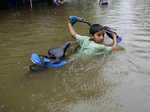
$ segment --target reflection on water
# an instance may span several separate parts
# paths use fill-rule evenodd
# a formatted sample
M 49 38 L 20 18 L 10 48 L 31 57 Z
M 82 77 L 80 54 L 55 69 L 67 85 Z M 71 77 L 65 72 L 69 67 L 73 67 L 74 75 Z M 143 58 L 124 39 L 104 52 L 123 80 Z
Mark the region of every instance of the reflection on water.
M 58 8 L 54 6 L 40 5 L 42 6 L 35 6 L 32 10 L 22 9 L 21 11 L 7 10 L 0 11 L 0 49 L 1 53 L 0 58 L 1 61 L 0 66 L 0 111 L 5 112 L 35 112 L 93 112 L 140 112 L 142 111 L 149 112 L 149 106 L 150 102 L 149 93 L 150 93 L 149 76 L 150 72 L 149 67 L 150 63 L 149 62 L 149 49 L 150 45 L 149 32 L 150 20 L 149 22 L 150 1 L 148 0 L 141 1 L 135 0 L 111 0 L 108 6 L 99 6 L 98 1 L 82 0 L 83 1 L 66 0 L 64 6 Z M 76 58 L 77 52 L 73 52 L 76 46 L 73 41 L 68 32 L 67 23 L 67 16 L 74 15 L 83 17 L 94 23 L 98 23 L 109 26 L 117 30 L 118 34 L 123 37 L 123 41 L 118 46 L 118 50 L 106 56 L 100 56 L 88 59 Z M 68 51 L 66 60 L 70 63 L 60 68 L 51 68 L 47 70 L 39 72 L 30 72 L 28 68 L 31 63 L 29 56 L 34 52 L 40 54 L 47 55 L 47 50 L 52 47 L 57 47 L 69 40 L 72 44 Z M 79 23 L 74 26 L 77 32 L 83 35 L 88 35 L 88 26 L 81 23 Z

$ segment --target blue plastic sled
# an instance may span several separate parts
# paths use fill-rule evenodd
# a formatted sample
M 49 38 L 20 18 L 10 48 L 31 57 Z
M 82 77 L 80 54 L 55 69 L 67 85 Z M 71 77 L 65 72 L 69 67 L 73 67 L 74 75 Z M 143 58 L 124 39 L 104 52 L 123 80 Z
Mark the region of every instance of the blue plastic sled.
M 48 58 L 44 56 L 40 56 L 36 53 L 33 53 L 30 58 L 32 62 L 40 66 L 45 67 L 59 67 L 64 65 L 68 63 L 67 62 L 62 60 L 56 63 L 51 64 L 51 61 L 55 60 L 52 58 Z

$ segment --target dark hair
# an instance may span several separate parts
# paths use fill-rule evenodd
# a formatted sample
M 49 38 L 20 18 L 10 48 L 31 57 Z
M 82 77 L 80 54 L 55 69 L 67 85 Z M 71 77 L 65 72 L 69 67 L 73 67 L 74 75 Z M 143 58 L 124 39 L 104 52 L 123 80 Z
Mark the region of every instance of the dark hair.
M 99 24 L 93 24 L 90 26 L 89 33 L 93 35 L 97 32 L 99 32 L 99 31 L 104 29 L 105 28 L 101 25 Z

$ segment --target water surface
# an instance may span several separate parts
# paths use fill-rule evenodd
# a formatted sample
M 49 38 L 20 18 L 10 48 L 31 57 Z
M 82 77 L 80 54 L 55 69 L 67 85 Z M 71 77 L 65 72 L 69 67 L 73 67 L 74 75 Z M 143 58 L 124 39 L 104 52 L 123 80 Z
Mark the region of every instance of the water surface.
M 149 37 L 150 33 L 150 18 L 149 14 L 150 10 L 150 1 L 148 0 L 141 1 L 137 0 L 110 0 L 108 6 L 99 6 L 96 0 L 82 0 L 77 1 L 71 0 L 66 0 L 65 4 L 61 7 L 49 6 L 45 4 L 41 4 L 40 6 L 34 6 L 32 10 L 27 9 L 17 10 L 1 10 L 0 13 L 0 61 L 0 111 L 5 112 L 143 112 L 149 112 L 150 98 L 150 70 L 149 68 L 150 64 L 149 60 L 150 56 L 150 41 Z M 32 53 L 34 52 L 47 55 L 47 50 L 52 47 L 57 47 L 68 40 L 74 43 L 74 41 L 69 34 L 67 24 L 67 18 L 71 15 L 83 17 L 94 23 L 98 23 L 110 26 L 115 29 L 117 29 L 118 34 L 122 36 L 123 40 L 118 46 L 117 50 L 106 56 L 99 56 L 92 59 L 78 59 L 76 56 L 77 53 L 68 53 L 68 57 L 65 59 L 70 63 L 60 68 L 53 68 L 39 72 L 30 72 L 28 68 L 32 64 L 29 58 Z M 88 35 L 88 26 L 79 22 L 74 27 L 79 34 Z M 73 43 L 69 50 L 75 48 Z

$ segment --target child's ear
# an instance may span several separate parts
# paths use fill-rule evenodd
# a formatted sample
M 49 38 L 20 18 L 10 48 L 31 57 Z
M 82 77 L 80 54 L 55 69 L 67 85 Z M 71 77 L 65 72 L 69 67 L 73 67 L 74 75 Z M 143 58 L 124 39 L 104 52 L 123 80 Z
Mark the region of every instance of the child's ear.
M 90 40 L 93 40 L 94 38 L 95 37 L 91 34 L 88 36 L 90 36 Z

